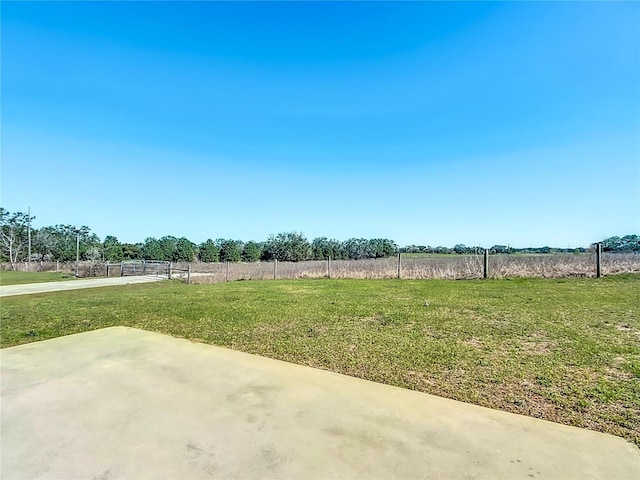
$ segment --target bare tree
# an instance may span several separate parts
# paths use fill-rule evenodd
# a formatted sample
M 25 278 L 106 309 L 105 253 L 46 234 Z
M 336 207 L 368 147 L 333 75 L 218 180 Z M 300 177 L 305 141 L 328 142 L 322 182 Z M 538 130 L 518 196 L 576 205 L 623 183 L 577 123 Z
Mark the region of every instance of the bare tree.
M 28 231 L 30 223 L 36 217 L 31 217 L 27 214 L 20 212 L 11 213 L 5 209 L 0 207 L 0 252 L 9 259 L 13 270 L 16 270 L 16 265 L 21 253 L 28 244 Z
M 32 250 L 34 250 L 39 260 L 46 260 L 51 261 L 53 258 L 53 253 L 56 243 L 56 239 L 51 227 L 45 227 L 36 231 L 32 242 Z

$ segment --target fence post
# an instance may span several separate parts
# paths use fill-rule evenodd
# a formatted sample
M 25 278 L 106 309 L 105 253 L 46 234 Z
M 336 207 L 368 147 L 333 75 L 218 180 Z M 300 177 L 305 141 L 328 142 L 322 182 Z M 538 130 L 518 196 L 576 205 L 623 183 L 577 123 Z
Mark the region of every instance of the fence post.
M 401 252 L 399 252 L 398 255 L 397 273 L 397 278 L 400 279 L 401 277 Z
M 108 279 L 109 275 L 109 261 L 107 261 L 106 266 L 106 276 Z
M 121 277 L 124 276 L 124 261 L 121 261 L 120 266 L 120 275 Z
M 331 277 L 331 258 L 330 254 L 327 258 L 327 275 L 330 280 Z
M 277 278 L 277 263 L 278 263 L 277 259 L 274 259 L 274 264 L 273 279 L 276 280 Z
M 225 282 L 228 282 L 229 280 L 229 261 L 226 261 L 225 264 Z
M 143 275 L 146 275 L 146 260 L 143 260 Z
M 601 276 L 601 263 L 602 243 L 600 242 L 596 244 L 596 278 L 600 278 Z
M 168 279 L 171 280 L 172 276 L 172 262 L 169 262 L 168 271 Z
M 190 280 L 191 266 L 189 262 L 187 272 L 187 284 L 190 284 Z
M 59 273 L 59 260 L 56 260 L 56 273 Z
M 483 258 L 483 278 L 486 279 L 488 278 L 489 270 L 489 250 L 485 248 Z

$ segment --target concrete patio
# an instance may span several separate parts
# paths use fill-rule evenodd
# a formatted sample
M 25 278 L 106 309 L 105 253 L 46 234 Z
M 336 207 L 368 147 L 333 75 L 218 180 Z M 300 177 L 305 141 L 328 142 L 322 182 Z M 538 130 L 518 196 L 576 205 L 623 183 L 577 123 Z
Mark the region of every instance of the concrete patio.
M 489 409 L 323 371 L 131 328 L 114 327 L 1 350 L 1 478 L 93 479 L 150 478 L 187 479 L 228 478 L 312 479 L 317 478 L 478 478 L 497 479 L 640 478 L 640 450 L 621 438 Z

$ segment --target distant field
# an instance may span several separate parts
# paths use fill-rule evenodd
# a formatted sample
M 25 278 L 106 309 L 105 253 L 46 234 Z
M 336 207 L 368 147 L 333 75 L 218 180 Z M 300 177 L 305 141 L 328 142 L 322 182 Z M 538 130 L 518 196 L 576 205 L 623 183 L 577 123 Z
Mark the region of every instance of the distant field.
M 428 253 L 402 253 L 402 258 L 454 258 L 460 256 L 465 256 L 463 255 L 448 254 Z
M 11 285 L 24 284 L 48 282 L 68 280 L 76 279 L 76 278 L 68 273 L 42 272 L 31 272 L 9 271 L 0 271 L 0 285 Z
M 640 444 L 640 274 L 600 278 L 545 279 L 435 280 L 325 280 L 243 281 L 194 286 L 172 282 L 2 298 L 0 338 L 3 347 L 116 325 L 131 326 L 231 348 L 490 407 L 618 435 Z
M 456 258 L 473 256 L 477 256 L 473 254 L 438 253 L 402 253 L 402 258 Z M 518 252 L 509 254 L 504 253 L 496 254 L 491 254 L 492 257 L 496 256 L 503 257 L 546 257 L 574 255 L 580 256 L 581 255 L 589 255 L 584 253 L 556 253 L 552 254 L 546 253 L 532 253 Z

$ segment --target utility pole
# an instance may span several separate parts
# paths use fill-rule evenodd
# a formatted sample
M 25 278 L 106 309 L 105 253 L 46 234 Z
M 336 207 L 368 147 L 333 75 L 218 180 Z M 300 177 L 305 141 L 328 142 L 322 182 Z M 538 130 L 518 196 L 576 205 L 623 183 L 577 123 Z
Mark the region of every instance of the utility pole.
M 76 266 L 75 271 L 76 269 L 75 275 L 77 279 L 79 276 L 79 237 L 80 231 L 77 227 L 75 230 L 76 236 Z
M 31 222 L 30 207 L 28 207 L 28 262 L 31 262 Z

